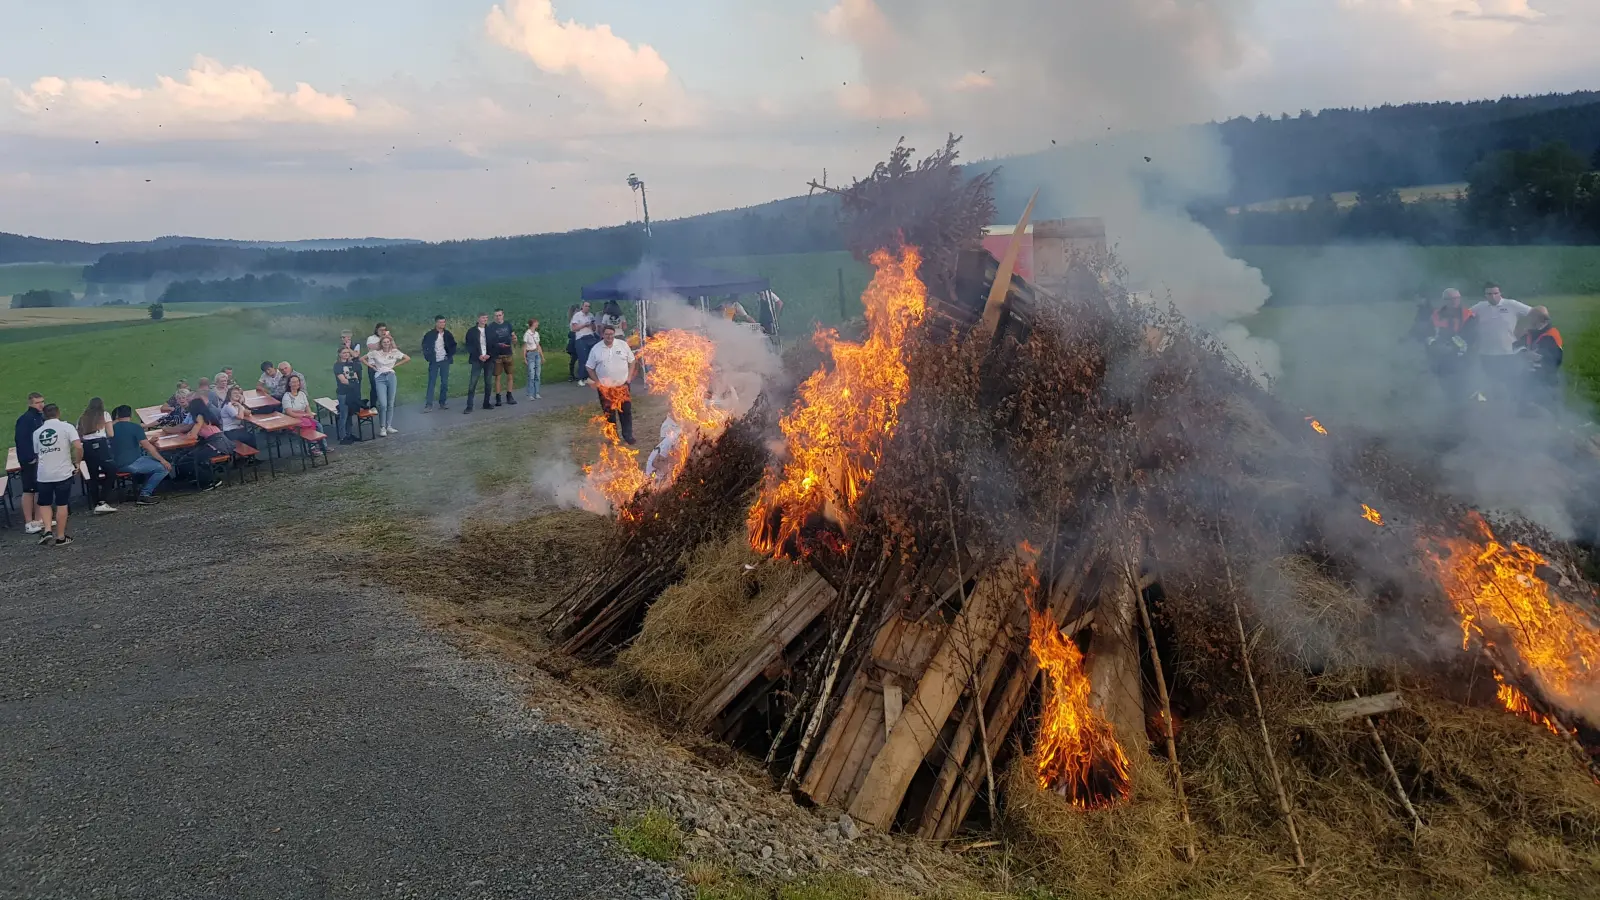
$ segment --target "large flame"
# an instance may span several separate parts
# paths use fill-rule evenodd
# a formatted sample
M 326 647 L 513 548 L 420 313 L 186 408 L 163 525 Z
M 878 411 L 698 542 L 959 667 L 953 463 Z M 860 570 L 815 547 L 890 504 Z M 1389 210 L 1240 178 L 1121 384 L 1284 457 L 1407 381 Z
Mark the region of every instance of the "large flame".
M 867 323 L 866 339 L 859 344 L 841 340 L 835 331 L 818 331 L 817 342 L 831 355 L 833 367 L 819 369 L 802 384 L 794 407 L 780 422 L 789 457 L 778 477 L 770 476 L 750 512 L 748 521 L 752 545 L 766 553 L 786 552 L 788 541 L 799 536 L 803 524 L 832 505 L 848 512 L 875 473 L 885 443 L 897 428 L 899 411 L 909 391 L 909 378 L 903 356 L 903 344 L 910 329 L 922 319 L 926 309 L 926 289 L 916 274 L 922 258 L 915 247 L 906 247 L 897 255 L 881 249 L 870 257 L 877 273 L 863 296 Z
M 1479 514 L 1469 513 L 1466 523 L 1470 536 L 1444 539 L 1424 552 L 1461 619 L 1464 649 L 1475 637 L 1504 656 L 1509 650 L 1548 701 L 1588 717 L 1600 690 L 1600 628 L 1591 616 L 1557 596 L 1536 572 L 1547 561 L 1533 549 L 1516 543 L 1502 544 Z M 1525 716 L 1532 711 L 1527 699 L 1501 678 L 1500 701 L 1511 711 Z
M 667 452 L 665 474 L 654 482 L 659 486 L 673 483 L 687 461 L 690 449 L 698 439 L 712 439 L 721 434 L 731 417 L 731 412 L 717 404 L 712 392 L 715 346 L 706 335 L 696 332 L 675 329 L 653 334 L 641 355 L 648 366 L 647 381 L 651 394 L 666 396 L 670 415 L 681 434 Z
M 619 518 L 627 518 L 626 505 L 649 482 L 638 461 L 638 451 L 622 442 L 617 426 L 604 415 L 597 415 L 591 421 L 600 431 L 603 438 L 598 459 L 595 463 L 584 467 L 585 483 L 579 490 L 579 500 L 585 510 L 602 515 L 613 510 L 617 511 Z
M 1030 649 L 1037 666 L 1046 676 L 1038 735 L 1035 744 L 1036 776 L 1041 789 L 1057 791 L 1079 809 L 1101 809 L 1126 801 L 1131 792 L 1129 762 L 1115 736 L 1114 727 L 1091 702 L 1091 683 L 1085 670 L 1083 657 L 1076 644 L 1062 633 L 1051 616 L 1036 610 L 1031 602 L 1033 590 L 1030 594 Z M 1024 571 L 1029 584 L 1037 585 L 1036 569 L 1028 564 Z

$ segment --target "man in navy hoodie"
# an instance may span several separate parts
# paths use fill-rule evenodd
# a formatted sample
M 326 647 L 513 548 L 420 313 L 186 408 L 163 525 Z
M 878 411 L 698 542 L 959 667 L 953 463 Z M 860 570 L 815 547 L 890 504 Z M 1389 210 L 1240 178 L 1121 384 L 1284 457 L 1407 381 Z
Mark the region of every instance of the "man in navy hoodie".
M 428 376 L 424 412 L 433 410 L 436 381 L 438 386 L 437 391 L 438 406 L 441 410 L 448 409 L 447 403 L 449 370 L 457 349 L 456 337 L 448 330 L 445 316 L 435 316 L 435 325 L 433 329 L 425 333 L 421 341 L 422 356 L 428 364 Z
M 43 395 L 36 392 L 28 395 L 28 409 L 16 420 L 14 436 L 17 458 L 20 465 L 19 475 L 22 485 L 22 511 L 28 535 L 43 531 L 43 523 L 39 520 L 36 502 L 37 488 L 37 457 L 33 440 L 34 434 L 45 422 L 43 411 L 45 404 Z

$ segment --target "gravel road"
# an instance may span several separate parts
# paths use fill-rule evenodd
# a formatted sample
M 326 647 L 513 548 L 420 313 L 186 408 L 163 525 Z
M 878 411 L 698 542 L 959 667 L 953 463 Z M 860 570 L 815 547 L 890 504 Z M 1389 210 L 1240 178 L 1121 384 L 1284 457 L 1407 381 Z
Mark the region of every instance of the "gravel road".
M 75 509 L 77 544 L 64 548 L 39 548 L 15 526 L 0 536 L 0 898 L 211 898 L 390 897 L 445 898 L 647 898 L 680 896 L 676 881 L 661 868 L 623 856 L 593 811 L 595 784 L 608 782 L 584 735 L 541 721 L 501 671 L 463 656 L 410 618 L 397 599 L 319 551 L 318 532 L 337 525 L 337 508 L 318 501 L 319 473 L 176 499 L 153 509 L 133 508 L 89 522 Z

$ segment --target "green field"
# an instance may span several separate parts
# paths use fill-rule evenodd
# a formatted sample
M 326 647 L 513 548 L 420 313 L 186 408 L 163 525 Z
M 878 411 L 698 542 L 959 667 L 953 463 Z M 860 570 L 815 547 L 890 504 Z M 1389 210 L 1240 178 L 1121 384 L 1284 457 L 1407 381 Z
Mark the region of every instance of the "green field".
M 1480 296 L 1483 283 L 1491 280 L 1502 284 L 1505 296 L 1520 299 L 1559 295 L 1600 294 L 1600 247 L 1584 246 L 1458 247 L 1413 247 L 1394 245 L 1353 245 L 1321 247 L 1252 246 L 1237 249 L 1234 255 L 1259 269 L 1272 292 L 1272 304 L 1336 304 L 1396 300 L 1410 301 L 1420 294 L 1435 299 L 1446 287 L 1457 287 L 1468 299 Z
M 1409 203 L 1424 200 L 1449 199 L 1460 199 L 1466 196 L 1468 184 L 1463 182 L 1445 184 L 1425 185 L 1400 188 L 1397 192 L 1402 202 Z M 1249 212 L 1275 212 L 1306 209 L 1315 199 L 1309 194 L 1257 202 L 1243 207 Z M 1332 193 L 1332 198 L 1338 207 L 1347 209 L 1356 205 L 1359 193 L 1354 191 Z M 1239 212 L 1239 207 L 1232 207 L 1229 212 Z
M 0 297 L 41 289 L 58 290 L 69 290 L 80 293 L 84 290 L 83 266 L 65 265 L 46 263 L 21 263 L 17 264 L 0 264 Z

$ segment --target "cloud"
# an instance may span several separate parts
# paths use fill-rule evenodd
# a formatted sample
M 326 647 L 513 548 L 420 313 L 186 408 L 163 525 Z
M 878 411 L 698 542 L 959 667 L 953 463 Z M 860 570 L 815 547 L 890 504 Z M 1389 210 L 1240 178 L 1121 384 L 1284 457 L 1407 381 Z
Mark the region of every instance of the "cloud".
M 160 75 L 154 87 L 142 88 L 123 83 L 81 78 L 41 77 L 25 89 L 14 89 L 15 110 L 30 118 L 80 119 L 109 117 L 155 124 L 209 123 L 218 124 L 253 122 L 317 124 L 349 123 L 364 113 L 347 97 L 321 92 L 301 81 L 292 91 L 277 90 L 261 71 L 245 66 L 228 66 L 201 54 L 181 79 Z
M 668 85 L 671 70 L 656 50 L 648 44 L 634 45 L 615 34 L 608 24 L 589 26 L 570 20 L 562 22 L 557 19 L 551 0 L 507 0 L 504 7 L 495 5 L 486 16 L 487 35 L 496 43 L 525 55 L 543 72 L 561 75 L 574 74 L 615 103 L 630 101 L 655 92 Z
M 874 0 L 841 0 L 819 15 L 817 21 L 827 35 L 865 45 L 881 44 L 893 39 L 893 32 L 886 18 Z

